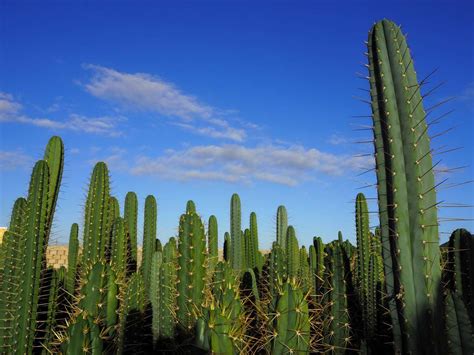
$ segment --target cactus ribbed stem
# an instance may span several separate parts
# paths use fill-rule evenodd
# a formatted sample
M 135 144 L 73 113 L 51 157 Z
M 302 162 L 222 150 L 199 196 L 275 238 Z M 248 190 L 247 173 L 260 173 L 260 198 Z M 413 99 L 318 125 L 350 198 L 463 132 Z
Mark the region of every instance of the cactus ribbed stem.
M 145 285 L 146 290 L 149 290 L 151 281 L 150 280 L 152 269 L 152 259 L 156 246 L 157 220 L 157 205 L 155 197 L 151 195 L 146 197 L 145 204 L 144 217 L 143 240 L 142 260 L 141 269 L 142 274 L 144 279 Z
M 130 255 L 129 268 L 133 273 L 136 269 L 137 265 L 137 227 L 138 201 L 137 196 L 135 192 L 128 192 L 125 199 L 124 214 L 124 219 L 129 233 Z
M 230 232 L 232 248 L 232 258 L 231 256 L 232 267 L 236 270 L 242 270 L 245 265 L 244 245 L 244 241 L 242 237 L 241 222 L 241 205 L 239 196 L 237 194 L 233 194 L 231 199 L 230 216 Z
M 67 267 L 66 288 L 71 295 L 74 294 L 76 284 L 77 272 L 78 257 L 79 249 L 79 238 L 78 240 L 79 227 L 77 223 L 73 223 L 71 226 L 69 241 L 68 250 L 68 263 Z

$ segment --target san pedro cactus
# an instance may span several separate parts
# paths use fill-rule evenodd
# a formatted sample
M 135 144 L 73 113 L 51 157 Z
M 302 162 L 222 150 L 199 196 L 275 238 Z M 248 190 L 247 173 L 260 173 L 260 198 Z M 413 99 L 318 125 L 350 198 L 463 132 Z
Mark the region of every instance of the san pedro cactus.
M 195 311 L 200 309 L 202 305 L 204 284 L 206 275 L 205 265 L 206 261 L 206 244 L 203 224 L 200 217 L 195 212 L 191 211 L 181 216 L 179 225 L 178 254 L 178 299 L 177 318 L 182 327 L 189 330 L 193 329 L 196 318 Z
M 131 251 L 129 268 L 134 271 L 136 269 L 137 263 L 137 219 L 138 201 L 136 193 L 132 192 L 128 192 L 125 199 L 124 214 L 124 219 L 126 223 L 128 229 L 130 241 L 129 240 Z
M 68 248 L 68 260 L 66 282 L 66 289 L 71 295 L 74 294 L 76 284 L 77 276 L 77 270 L 79 247 L 79 240 L 78 238 L 79 228 L 77 223 L 72 223 L 71 227 Z
M 302 290 L 305 294 L 310 290 L 311 284 L 311 274 L 307 251 L 305 246 L 302 246 L 299 252 L 299 261 L 300 263 L 298 273 L 298 279 Z
M 160 289 L 162 286 L 160 283 L 161 280 L 160 275 L 160 270 L 162 263 L 162 252 L 156 251 L 153 254 L 150 266 L 150 287 L 148 293 L 148 297 L 151 303 L 153 312 L 152 317 L 152 322 L 153 342 L 156 343 L 160 336 L 160 320 L 161 316 L 160 307 Z
M 447 345 L 449 354 L 474 354 L 474 330 L 469 320 L 464 302 L 458 293 L 448 290 L 445 297 L 445 322 L 447 341 Z
M 313 275 L 313 289 L 314 295 L 318 297 L 322 295 L 322 286 L 324 283 L 325 265 L 324 261 L 325 253 L 325 245 L 320 237 L 313 237 L 313 244 L 310 248 L 310 252 L 309 254 L 310 260 L 310 264 Z
M 146 197 L 145 204 L 144 217 L 143 240 L 142 262 L 141 267 L 141 271 L 144 278 L 145 288 L 148 290 L 150 287 L 151 280 L 150 280 L 152 269 L 152 259 L 155 250 L 157 224 L 157 205 L 155 197 L 151 195 Z
M 439 332 L 442 330 L 439 311 L 441 307 L 440 286 L 441 274 L 436 195 L 430 143 L 420 90 L 409 49 L 400 28 L 390 21 L 382 20 L 374 25 L 369 34 L 368 45 L 370 88 L 371 93 L 379 209 L 382 239 L 387 239 L 390 245 L 391 267 L 385 263 L 386 275 L 393 274 L 393 288 L 391 284 L 389 298 L 395 300 L 396 306 L 391 308 L 394 336 L 397 346 L 401 351 L 414 353 L 433 352 L 440 348 L 443 338 Z M 397 339 L 400 332 L 402 339 Z
M 176 242 L 174 238 L 170 238 L 170 239 L 163 249 L 163 261 L 160 268 L 159 311 L 160 315 L 159 328 L 159 337 L 164 339 L 169 338 L 173 338 L 175 331 L 176 298 L 177 296 L 176 286 L 177 280 L 177 272 L 176 268 L 177 264 L 176 260 L 177 256 Z
M 127 273 L 127 269 L 129 262 L 130 255 L 129 254 L 128 235 L 128 231 L 127 226 L 123 218 L 119 217 L 113 222 L 112 233 L 112 239 L 111 258 L 110 262 L 117 274 L 120 279 L 124 279 Z
M 13 208 L 9 228 L 4 234 L 1 246 L 2 254 L 2 269 L 0 269 L 1 276 L 0 301 L 0 351 L 5 352 L 12 351 L 13 341 L 14 341 L 12 323 L 15 317 L 15 307 L 17 300 L 17 294 L 13 292 L 18 284 L 21 273 L 18 263 L 24 240 L 23 236 L 24 220 L 27 208 L 27 201 L 23 198 L 18 198 L 15 202 Z
M 232 246 L 230 235 L 228 232 L 225 232 L 224 236 L 224 240 L 223 255 L 225 261 L 231 262 Z
M 276 231 L 277 235 L 276 239 L 279 244 L 282 248 L 286 248 L 286 240 L 288 224 L 288 220 L 287 211 L 285 207 L 286 206 L 280 205 L 277 210 L 276 223 Z
M 242 237 L 241 222 L 241 205 L 239 196 L 237 194 L 233 194 L 231 199 L 230 216 L 230 233 L 232 248 L 232 254 L 231 261 L 232 265 L 235 270 L 242 270 L 245 266 L 245 254 L 244 241 Z
M 468 311 L 469 318 L 474 327 L 474 237 L 466 229 L 457 229 L 451 234 L 448 245 L 448 258 L 446 267 L 444 271 L 447 284 L 447 288 L 458 293 L 464 302 Z
M 208 261 L 209 263 L 208 268 L 208 272 L 210 276 L 211 274 L 211 279 L 218 261 L 218 229 L 217 218 L 213 215 L 211 215 L 208 222 L 208 257 L 209 255 Z
M 287 270 L 289 279 L 296 279 L 298 276 L 300 265 L 300 252 L 299 247 L 294 228 L 290 225 L 287 230 L 286 245 Z
M 289 282 L 284 284 L 282 291 L 278 298 L 274 323 L 274 329 L 272 349 L 272 354 L 300 354 L 309 353 L 310 345 L 310 326 L 308 304 L 303 293 L 299 288 Z
M 83 242 L 82 262 L 81 263 L 84 267 L 88 264 L 92 264 L 99 260 L 104 256 L 108 238 L 106 234 L 108 220 L 107 216 L 109 200 L 109 175 L 107 167 L 105 163 L 99 162 L 94 167 L 90 183 L 85 209 L 84 235 Z
M 258 251 L 259 253 L 258 236 L 257 216 L 253 211 L 250 216 L 250 221 L 249 236 L 246 250 L 247 262 L 247 268 L 255 269 L 259 264 L 259 258 Z

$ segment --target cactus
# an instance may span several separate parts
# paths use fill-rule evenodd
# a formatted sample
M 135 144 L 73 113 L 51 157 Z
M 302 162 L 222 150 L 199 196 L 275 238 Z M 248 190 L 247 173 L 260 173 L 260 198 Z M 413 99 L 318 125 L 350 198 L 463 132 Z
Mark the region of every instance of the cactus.
M 107 215 L 109 199 L 109 175 L 107 167 L 105 163 L 99 162 L 94 167 L 92 175 L 86 203 L 85 212 L 84 233 L 82 259 L 81 265 L 85 268 L 87 264 L 92 264 L 101 259 L 105 254 L 106 245 L 108 240 L 106 234 L 108 220 Z
M 346 278 L 346 274 L 347 270 L 344 262 L 342 245 L 340 241 L 329 244 L 326 248 L 325 269 L 326 269 L 325 282 L 326 282 L 324 295 L 322 301 L 326 315 L 323 323 L 324 329 L 324 341 L 329 350 L 335 354 L 344 354 L 350 341 L 350 333 L 349 312 L 347 299 Z
M 195 311 L 200 309 L 202 305 L 204 284 L 206 273 L 205 266 L 206 252 L 204 227 L 200 218 L 195 212 L 190 212 L 182 215 L 180 219 L 178 246 L 179 251 L 178 258 L 178 297 L 177 301 L 178 305 L 177 316 L 182 327 L 189 330 L 193 329 L 196 318 Z
M 242 237 L 241 224 L 241 205 L 239 196 L 237 194 L 233 194 L 231 199 L 230 226 L 230 233 L 232 248 L 232 252 L 231 261 L 232 265 L 235 270 L 242 270 L 245 266 L 245 254 L 244 241 Z
M 398 347 L 404 352 L 428 352 L 438 350 L 442 341 L 439 310 L 440 306 L 440 281 L 441 277 L 436 195 L 430 145 L 420 89 L 407 43 L 399 27 L 387 20 L 382 20 L 374 25 L 369 34 L 368 48 L 370 83 L 371 91 L 379 207 L 382 239 L 389 239 L 392 263 L 392 268 L 386 267 L 386 274 L 393 273 L 394 280 L 389 297 L 396 299 L 397 318 L 392 309 L 394 335 Z M 402 334 L 399 340 L 398 333 Z
M 269 268 L 270 293 L 275 297 L 278 293 L 281 285 L 283 281 L 287 279 L 287 264 L 285 252 L 283 248 L 281 248 L 278 242 L 273 242 L 269 263 L 270 263 Z
M 325 246 L 320 237 L 314 237 L 313 240 L 313 245 L 312 245 L 314 252 L 310 249 L 310 259 L 311 269 L 313 273 L 314 277 L 314 281 L 313 285 L 314 289 L 314 293 L 317 297 L 322 295 L 322 286 L 324 282 L 325 267 L 324 260 L 325 254 L 324 250 Z
M 446 319 L 445 322 L 448 350 L 448 354 L 474 354 L 474 336 L 472 324 L 470 323 L 465 305 L 460 295 L 456 292 L 448 290 L 445 297 L 445 315 Z
M 451 234 L 448 245 L 448 257 L 446 269 L 444 270 L 447 288 L 458 293 L 464 302 L 466 306 L 471 323 L 474 325 L 474 238 L 466 229 L 457 229 Z
M 287 269 L 289 279 L 296 279 L 298 275 L 300 266 L 299 251 L 298 241 L 297 240 L 293 226 L 289 226 L 287 230 L 286 245 Z
M 258 251 L 259 253 L 258 237 L 257 216 L 253 211 L 250 216 L 250 224 L 248 240 L 248 246 L 246 249 L 247 263 L 247 267 L 253 269 L 259 266 L 259 259 Z
M 132 273 L 136 270 L 138 258 L 137 260 L 137 216 L 138 204 L 137 195 L 133 192 L 127 192 L 125 200 L 124 214 L 124 218 L 129 234 L 129 241 L 131 253 L 129 263 L 129 269 Z
M 308 254 L 305 246 L 302 246 L 302 247 L 299 252 L 299 261 L 300 263 L 298 273 L 298 279 L 300 283 L 300 287 L 305 295 L 310 289 L 311 285 L 311 274 L 310 267 L 308 259 Z
M 2 260 L 3 264 L 0 270 L 1 275 L 0 302 L 0 352 L 6 352 L 13 348 L 13 333 L 12 322 L 15 316 L 15 307 L 17 300 L 17 294 L 11 291 L 16 289 L 16 285 L 18 284 L 21 271 L 17 262 L 20 257 L 20 250 L 24 241 L 23 232 L 27 206 L 27 201 L 23 198 L 19 198 L 15 201 L 12 213 L 9 228 L 5 233 L 3 237 L 3 243 L 1 244 L 2 252 Z
M 282 248 L 286 248 L 286 240 L 288 224 L 288 219 L 287 212 L 285 206 L 281 205 L 282 206 L 279 206 L 277 210 L 276 225 L 277 241 Z
M 115 220 L 112 229 L 112 239 L 111 260 L 110 262 L 116 272 L 119 279 L 125 279 L 127 272 L 127 267 L 129 263 L 129 259 L 130 257 L 129 253 L 128 240 L 129 240 L 127 226 L 123 218 L 119 217 Z
M 227 231 L 224 235 L 224 241 L 223 252 L 224 260 L 231 263 L 232 248 L 232 244 L 230 235 Z
M 112 230 L 114 221 L 120 216 L 120 209 L 118 199 L 110 195 L 108 204 L 107 217 L 105 235 L 105 257 L 107 261 L 110 261 L 111 253 L 112 246 L 113 242 Z
M 67 330 L 67 335 L 63 344 L 63 353 L 67 355 L 79 355 L 86 354 L 99 355 L 103 353 L 103 341 L 100 328 L 95 319 L 88 315 L 84 314 L 70 325 Z
M 274 323 L 274 337 L 272 347 L 272 354 L 300 354 L 309 353 L 310 347 L 310 326 L 308 304 L 302 291 L 291 283 L 286 283 L 283 287 L 282 292 L 278 298 Z
M 77 269 L 79 248 L 79 240 L 78 238 L 79 228 L 77 223 L 72 223 L 71 227 L 68 248 L 68 261 L 66 283 L 66 289 L 71 295 L 75 293 L 74 292 L 76 287 Z
M 152 259 L 150 265 L 150 287 L 148 291 L 148 298 L 150 299 L 152 307 L 152 322 L 153 342 L 156 343 L 160 336 L 160 319 L 162 315 L 160 311 L 160 288 L 163 287 L 160 282 L 161 281 L 160 274 L 160 270 L 162 263 L 162 252 L 156 251 L 153 254 Z
M 160 268 L 160 288 L 159 305 L 160 311 L 159 334 L 161 338 L 172 338 L 174 335 L 175 327 L 176 301 L 176 285 L 177 279 L 176 260 L 177 254 L 175 238 L 171 238 L 165 246 L 163 250 L 163 262 Z
M 209 257 L 208 259 L 209 263 L 208 270 L 209 275 L 211 275 L 211 279 L 218 261 L 218 226 L 216 217 L 213 215 L 211 215 L 208 222 L 208 253 Z
M 144 217 L 143 240 L 142 260 L 141 267 L 141 272 L 144 279 L 146 291 L 150 289 L 151 280 L 150 279 L 152 271 L 152 259 L 154 252 L 156 248 L 157 212 L 157 206 L 155 197 L 151 195 L 146 197 L 145 204 Z

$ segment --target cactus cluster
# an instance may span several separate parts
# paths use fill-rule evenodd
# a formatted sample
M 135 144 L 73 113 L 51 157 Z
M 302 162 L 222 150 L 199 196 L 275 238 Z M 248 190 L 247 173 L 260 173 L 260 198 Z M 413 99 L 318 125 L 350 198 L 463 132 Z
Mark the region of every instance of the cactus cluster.
M 119 201 L 111 192 L 107 164 L 100 162 L 93 168 L 85 204 L 83 225 L 72 224 L 69 239 L 67 268 L 49 269 L 45 259 L 61 182 L 64 160 L 64 148 L 60 137 L 51 137 L 44 155 L 34 166 L 27 197 L 15 200 L 8 230 L 0 247 L 0 354 L 128 354 L 132 353 L 293 354 L 328 353 L 472 354 L 474 350 L 473 334 L 474 312 L 474 239 L 466 229 L 455 229 L 448 243 L 440 249 L 433 168 L 420 88 L 406 41 L 399 27 L 386 19 L 375 24 L 369 34 L 368 51 L 378 198 L 379 226 L 371 231 L 367 201 L 363 194 L 357 194 L 355 202 L 355 247 L 339 233 L 334 241 L 325 243 L 321 237 L 314 237 L 312 245 L 301 245 L 284 206 L 277 207 L 274 239 L 269 254 L 260 251 L 257 214 L 253 212 L 243 223 L 240 197 L 236 194 L 231 196 L 229 232 L 223 232 L 220 244 L 217 218 L 211 214 L 206 226 L 193 201 L 189 201 L 179 220 L 178 233 L 162 243 L 157 236 L 158 207 L 155 196 L 150 195 L 144 200 L 143 253 L 139 261 L 137 221 L 139 200 L 134 192 L 127 192 L 122 216 Z M 219 254 L 219 245 L 223 250 L 223 259 Z

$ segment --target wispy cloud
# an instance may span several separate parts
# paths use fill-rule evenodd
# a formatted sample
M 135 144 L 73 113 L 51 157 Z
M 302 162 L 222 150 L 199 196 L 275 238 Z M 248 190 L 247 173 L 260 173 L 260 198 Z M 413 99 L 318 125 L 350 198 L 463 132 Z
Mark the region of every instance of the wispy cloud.
M 153 175 L 167 179 L 184 181 L 189 180 L 211 180 L 249 183 L 257 181 L 263 181 L 286 185 L 293 186 L 322 175 L 338 176 L 351 171 L 367 168 L 373 164 L 371 158 L 365 157 L 353 157 L 328 153 L 313 148 L 309 149 L 299 146 L 284 147 L 271 145 L 254 147 L 247 147 L 240 145 L 232 144 L 228 145 L 216 145 L 196 146 L 181 150 L 168 150 L 162 156 L 154 157 L 143 156 L 138 158 L 135 165 L 131 168 L 131 172 L 136 175 Z
M 171 83 L 146 73 L 127 73 L 96 65 L 83 65 L 87 69 L 91 70 L 93 74 L 89 81 L 83 85 L 86 91 L 97 98 L 107 101 L 126 109 L 136 111 L 153 112 L 173 120 L 172 124 L 200 135 L 216 138 L 226 139 L 239 142 L 245 139 L 246 133 L 244 128 L 233 127 L 228 120 L 221 118 L 231 111 L 221 110 L 201 102 L 194 96 L 183 92 Z
M 466 103 L 470 108 L 474 110 L 474 82 L 472 82 L 467 85 L 467 86 L 463 91 L 461 95 L 459 96 L 459 100 L 460 100 Z
M 77 114 L 70 114 L 66 120 L 62 121 L 55 120 L 48 118 L 43 118 L 31 117 L 22 113 L 23 107 L 20 103 L 15 100 L 11 94 L 5 93 L 0 93 L 0 122 L 15 122 L 25 124 L 56 130 L 66 130 L 112 136 L 119 136 L 123 133 L 117 129 L 117 124 L 126 119 L 123 117 L 111 117 L 107 116 L 97 117 L 89 117 Z
M 348 139 L 341 135 L 337 134 L 333 134 L 329 137 L 328 142 L 329 144 L 334 145 L 339 145 L 346 144 L 349 142 Z
M 20 151 L 0 151 L 0 165 L 3 171 L 7 171 L 14 170 L 18 168 L 23 168 L 29 166 L 33 160 L 31 157 Z

